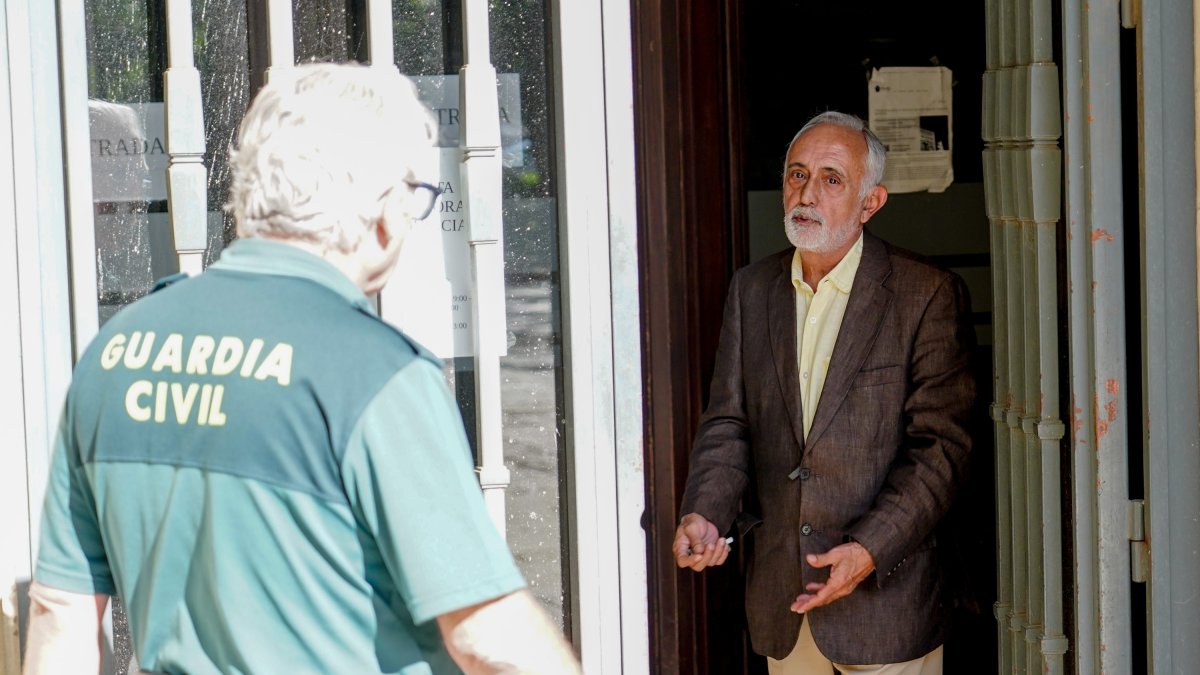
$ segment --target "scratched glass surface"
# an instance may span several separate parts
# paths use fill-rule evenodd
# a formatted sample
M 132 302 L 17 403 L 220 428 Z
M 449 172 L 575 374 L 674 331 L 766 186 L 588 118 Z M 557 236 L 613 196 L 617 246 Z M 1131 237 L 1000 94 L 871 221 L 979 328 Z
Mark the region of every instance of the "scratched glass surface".
M 566 531 L 561 330 L 552 100 L 545 7 L 542 1 L 514 0 L 491 2 L 492 60 L 503 81 L 502 125 L 504 244 L 508 354 L 501 360 L 503 441 L 512 480 L 507 492 L 507 531 L 509 542 L 533 592 L 569 633 L 571 622 Z M 96 207 L 97 274 L 102 321 L 149 290 L 154 279 L 177 270 L 165 199 L 166 140 L 162 130 L 162 74 L 166 64 L 164 3 L 148 0 L 87 0 L 89 94 L 92 101 L 92 153 Z M 201 73 L 208 174 L 209 239 L 205 263 L 213 261 L 235 234 L 232 219 L 222 212 L 229 182 L 227 150 L 249 99 L 245 4 L 232 0 L 193 0 L 193 21 L 196 64 Z M 396 62 L 402 72 L 416 76 L 456 75 L 462 64 L 462 8 L 457 0 L 397 0 L 392 4 Z M 362 4 L 325 0 L 293 0 L 296 61 L 341 61 L 364 57 Z M 449 359 L 447 371 L 474 443 L 474 371 L 472 358 Z M 117 652 L 113 673 L 131 666 L 121 612 L 117 612 Z M 452 199 L 442 201 L 439 215 L 452 222 L 463 205 Z M 459 111 L 447 109 L 436 113 L 450 123 Z
M 358 16 L 348 8 L 351 3 L 326 0 L 293 0 L 294 50 L 297 63 L 316 62 L 345 62 L 351 60 L 351 55 L 359 53 L 363 38 L 357 22 Z
M 570 563 L 567 533 L 566 445 L 564 434 L 564 398 L 556 180 L 554 168 L 553 89 L 546 65 L 550 60 L 545 3 L 540 0 L 492 0 L 491 5 L 491 55 L 498 74 L 515 73 L 518 78 L 519 115 L 502 107 L 501 132 L 503 171 L 505 263 L 509 341 L 508 355 L 501 360 L 505 454 L 513 476 L 508 499 L 509 543 L 534 592 L 562 622 L 562 629 L 570 635 L 572 622 L 569 586 Z
M 102 324 L 122 307 L 148 293 L 155 279 L 176 272 L 178 267 L 167 211 L 166 193 L 167 141 L 165 133 L 163 75 L 166 64 L 166 31 L 164 3 L 150 1 L 88 0 L 85 4 L 87 34 L 88 80 L 99 312 Z M 197 0 L 193 2 L 193 52 L 200 79 L 206 145 L 208 237 L 206 261 L 214 260 L 233 233 L 233 222 L 222 210 L 229 184 L 228 147 L 247 104 L 248 86 L 245 4 L 235 0 Z
M 165 134 L 163 76 L 166 65 L 165 3 L 151 0 L 85 0 L 85 17 L 99 318 L 102 323 L 127 304 L 147 294 L 156 279 L 179 270 L 168 218 L 166 196 L 167 140 Z M 228 147 L 247 104 L 249 90 L 245 4 L 243 0 L 192 0 L 193 53 L 200 76 L 207 166 L 208 261 L 214 259 L 233 232 L 232 222 L 221 210 L 229 186 Z M 138 667 L 133 655 L 123 608 L 114 600 L 105 643 L 104 673 L 137 673 Z
M 545 66 L 549 59 L 545 5 L 540 1 L 494 1 L 490 3 L 491 58 L 499 78 L 501 124 L 507 353 L 501 360 L 502 433 L 505 463 L 512 476 L 506 495 L 507 540 L 534 594 L 570 633 L 569 561 L 566 534 L 565 440 L 562 433 L 564 412 L 556 198 L 551 82 Z M 461 3 L 452 1 L 400 0 L 393 3 L 394 49 L 396 62 L 402 73 L 417 77 L 423 92 L 438 75 L 457 75 L 463 61 Z M 473 358 L 451 358 L 447 370 L 476 451 Z M 442 94 L 431 104 L 446 145 L 457 145 L 460 116 L 456 96 Z M 444 230 L 463 226 L 465 216 L 458 196 L 445 195 L 436 218 Z M 457 79 L 446 79 L 446 86 L 457 86 Z
M 430 0 L 393 0 L 392 7 L 394 32 L 393 43 L 395 62 L 401 72 L 410 76 L 433 76 L 456 72 L 461 63 L 451 62 L 446 51 L 448 45 L 461 36 L 461 29 L 451 27 L 451 20 L 461 25 L 459 3 Z

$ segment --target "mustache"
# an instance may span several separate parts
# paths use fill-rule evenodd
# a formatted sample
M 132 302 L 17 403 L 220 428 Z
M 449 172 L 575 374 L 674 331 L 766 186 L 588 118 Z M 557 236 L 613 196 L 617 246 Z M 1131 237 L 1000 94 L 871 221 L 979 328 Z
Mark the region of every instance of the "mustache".
M 797 223 L 801 218 L 815 222 L 820 225 L 824 225 L 824 219 L 818 211 L 812 207 L 796 206 L 788 214 L 787 218 L 788 222 Z

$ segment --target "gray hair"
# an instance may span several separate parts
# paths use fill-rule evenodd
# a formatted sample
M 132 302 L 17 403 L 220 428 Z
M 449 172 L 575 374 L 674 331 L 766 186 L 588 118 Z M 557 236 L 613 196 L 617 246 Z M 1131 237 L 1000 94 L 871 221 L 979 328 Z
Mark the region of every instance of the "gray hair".
M 419 102 L 413 83 L 392 68 L 342 64 L 306 64 L 272 74 L 270 82 L 256 96 L 240 126 L 236 146 L 231 148 L 232 185 L 226 210 L 234 214 L 239 236 L 302 240 L 345 252 L 351 251 L 382 214 L 386 194 L 405 179 L 412 180 L 417 170 L 432 169 L 432 144 L 438 130 L 427 108 Z
M 872 188 L 882 183 L 886 166 L 886 148 L 882 142 L 863 120 L 857 116 L 835 111 L 827 111 L 810 118 L 793 138 L 788 146 L 789 150 L 804 133 L 818 126 L 825 125 L 833 125 L 859 132 L 863 135 L 868 151 L 864 163 L 863 183 L 860 187 L 859 199 L 866 196 Z

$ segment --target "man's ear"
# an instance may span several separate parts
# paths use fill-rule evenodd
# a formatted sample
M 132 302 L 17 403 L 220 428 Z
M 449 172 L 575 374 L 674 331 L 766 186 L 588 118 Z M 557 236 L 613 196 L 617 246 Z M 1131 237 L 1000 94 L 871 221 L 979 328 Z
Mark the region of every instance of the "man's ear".
M 375 220 L 373 228 L 376 241 L 380 249 L 387 249 L 394 238 L 389 232 L 386 220 L 383 216 Z
M 398 191 L 393 189 L 385 199 L 380 216 L 374 224 L 376 240 L 381 250 L 394 254 L 399 249 L 414 224 L 413 220 L 407 213 L 404 202 L 398 195 Z
M 863 201 L 860 216 L 860 224 L 865 224 L 879 209 L 883 207 L 888 198 L 888 193 L 886 189 L 883 185 L 877 185 L 870 190 Z
M 364 290 L 368 295 L 381 289 L 386 283 L 398 259 L 405 238 L 413 223 L 396 200 L 389 198 L 380 217 L 375 220 L 371 227 L 372 231 L 367 236 L 372 238 L 369 246 L 370 254 L 364 262 Z
M 398 258 L 403 239 L 403 236 L 395 236 L 390 232 L 385 219 L 380 218 L 372 226 L 374 232 L 368 235 L 374 239 L 368 243 L 364 243 L 363 247 L 367 253 L 362 259 L 362 290 L 368 295 L 378 292 L 386 283 Z

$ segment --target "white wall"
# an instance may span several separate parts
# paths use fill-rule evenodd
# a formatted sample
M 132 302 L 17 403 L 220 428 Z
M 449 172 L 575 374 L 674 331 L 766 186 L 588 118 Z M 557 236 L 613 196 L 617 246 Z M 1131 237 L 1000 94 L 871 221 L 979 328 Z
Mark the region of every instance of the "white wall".
M 58 41 L 30 37 L 57 34 L 58 26 L 54 3 L 37 0 L 2 0 L 0 19 L 0 157 L 0 259 L 0 675 L 15 675 L 18 666 L 15 588 L 30 579 L 36 543 L 36 531 L 54 431 L 71 370 L 73 348 L 61 110 Z M 67 48 L 83 49 L 81 42 Z

